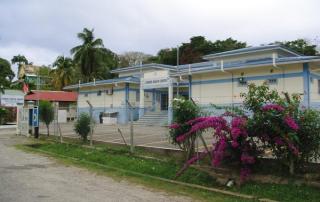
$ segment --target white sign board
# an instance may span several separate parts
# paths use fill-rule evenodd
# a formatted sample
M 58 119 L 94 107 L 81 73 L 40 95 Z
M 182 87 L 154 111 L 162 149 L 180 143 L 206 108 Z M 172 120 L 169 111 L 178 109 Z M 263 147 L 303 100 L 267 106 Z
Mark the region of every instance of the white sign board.
M 24 96 L 22 95 L 13 95 L 1 94 L 1 105 L 9 107 L 15 107 L 19 104 L 23 104 L 24 102 Z
M 67 121 L 67 110 L 58 110 L 58 123 L 66 123 Z

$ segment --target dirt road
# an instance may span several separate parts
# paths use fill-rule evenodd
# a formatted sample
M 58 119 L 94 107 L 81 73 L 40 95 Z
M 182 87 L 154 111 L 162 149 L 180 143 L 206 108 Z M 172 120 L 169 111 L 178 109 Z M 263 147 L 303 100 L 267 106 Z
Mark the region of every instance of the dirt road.
M 113 201 L 127 201 L 133 202 L 150 201 L 154 202 L 173 201 L 191 201 L 191 199 L 183 196 L 173 196 L 163 192 L 157 192 L 141 186 L 124 181 L 118 182 L 111 178 L 102 176 L 98 176 L 84 169 L 75 167 L 62 165 L 46 157 L 35 154 L 26 153 L 11 146 L 20 142 L 26 141 L 25 137 L 17 137 L 13 135 L 8 135 L 8 131 L 3 134 L 0 130 L 0 202 L 63 202 L 85 202 L 90 201 L 94 202 Z

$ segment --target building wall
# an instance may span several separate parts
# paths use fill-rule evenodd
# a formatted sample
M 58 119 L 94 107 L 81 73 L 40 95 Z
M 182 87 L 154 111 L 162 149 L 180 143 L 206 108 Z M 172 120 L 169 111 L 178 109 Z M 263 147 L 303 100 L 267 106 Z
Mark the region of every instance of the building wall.
M 126 85 L 123 83 L 116 85 L 112 84 L 108 84 L 100 86 L 82 87 L 79 93 L 78 100 L 78 113 L 84 112 L 89 113 L 89 106 L 87 100 L 93 105 L 93 116 L 96 121 L 99 122 L 99 116 L 101 112 L 118 112 L 118 123 L 122 124 L 123 123 L 127 123 L 128 119 L 128 109 L 125 102 L 126 98 Z M 136 91 L 133 86 L 129 86 L 129 99 L 130 103 L 135 100 Z M 106 90 L 110 89 L 113 88 L 113 94 L 110 95 L 106 93 Z M 134 116 L 135 120 L 137 116 L 137 109 L 133 109 Z M 101 95 L 97 95 L 99 91 L 101 91 Z
M 240 78 L 243 72 L 243 77 L 248 83 L 253 83 L 260 85 L 269 79 L 276 79 L 276 83 L 272 84 L 269 84 L 271 88 L 283 92 L 296 93 L 303 94 L 304 91 L 303 86 L 303 79 L 302 75 L 303 69 L 302 64 L 295 64 L 293 65 L 289 65 L 281 66 L 277 68 L 270 66 L 236 70 L 225 72 L 215 72 L 192 75 L 192 98 L 202 105 L 215 104 L 222 104 L 241 103 L 242 101 L 240 94 L 247 92 L 247 85 L 243 85 L 239 84 L 238 78 Z M 232 73 L 233 75 L 233 83 L 232 80 Z
M 125 97 L 125 85 L 123 84 L 118 84 L 117 86 L 113 86 L 109 84 L 110 85 L 100 86 L 84 87 L 80 90 L 78 98 L 78 107 L 88 107 L 87 100 L 95 107 L 108 107 L 106 108 L 119 107 L 125 105 L 124 99 Z M 106 94 L 106 90 L 110 89 L 113 88 L 113 93 L 112 95 Z M 101 91 L 101 95 L 99 97 L 98 92 Z
M 320 73 L 318 69 L 318 67 L 314 66 L 311 63 L 310 68 L 310 98 L 311 106 L 319 109 L 320 107 Z

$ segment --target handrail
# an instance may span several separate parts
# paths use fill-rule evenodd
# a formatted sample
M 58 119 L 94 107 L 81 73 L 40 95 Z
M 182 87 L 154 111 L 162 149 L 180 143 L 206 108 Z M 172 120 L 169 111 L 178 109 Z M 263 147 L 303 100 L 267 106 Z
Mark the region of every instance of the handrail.
M 128 100 L 126 98 L 126 102 L 131 109 L 133 109 L 134 108 Z

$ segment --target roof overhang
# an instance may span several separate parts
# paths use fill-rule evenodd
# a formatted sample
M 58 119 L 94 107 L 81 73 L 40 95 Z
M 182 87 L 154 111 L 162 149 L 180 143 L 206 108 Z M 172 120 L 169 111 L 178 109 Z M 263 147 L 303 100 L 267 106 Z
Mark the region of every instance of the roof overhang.
M 280 50 L 291 54 L 294 56 L 302 56 L 302 55 L 291 50 L 282 46 L 278 45 L 269 45 L 271 46 L 266 46 L 252 47 L 239 49 L 228 51 L 223 52 L 219 53 L 211 54 L 203 56 L 203 59 L 208 60 L 223 58 L 228 57 L 238 56 L 255 53 L 259 53 L 263 52 Z
M 143 69 L 154 69 L 154 68 L 158 69 L 162 69 L 174 71 L 176 70 L 176 66 L 167 65 L 161 64 L 152 63 L 150 64 L 146 64 L 140 65 L 129 67 L 119 68 L 111 71 L 111 73 L 119 73 L 126 72 L 135 71 Z
M 211 65 L 209 65 L 205 67 L 197 68 L 195 71 L 194 69 L 190 71 L 186 70 L 178 72 L 180 73 L 172 74 L 172 76 L 181 76 L 193 74 L 200 74 L 214 72 L 221 72 L 221 71 L 220 67 L 213 67 L 213 63 L 214 64 L 212 61 Z M 258 64 L 246 64 L 240 65 L 236 67 L 227 67 L 224 69 L 225 71 L 232 70 L 244 69 L 251 68 L 267 66 L 273 65 L 273 63 L 271 62 L 266 62 L 268 63 Z M 310 62 L 319 62 L 320 64 L 320 57 L 314 57 L 314 59 L 309 59 L 293 61 L 277 61 L 276 65 L 283 65 L 294 64 Z
M 128 83 L 139 84 L 140 82 L 139 78 L 133 77 L 120 77 L 120 78 L 104 80 L 99 80 L 95 82 L 91 82 L 85 83 L 76 84 L 64 87 L 63 89 L 66 90 L 79 89 L 77 88 L 86 87 L 100 86 L 107 85 L 111 85 L 123 83 Z

